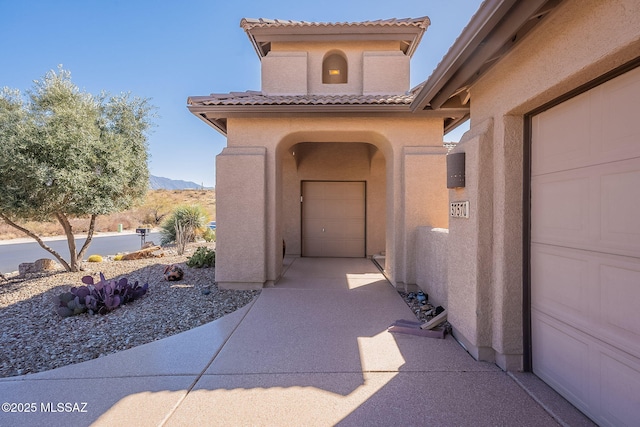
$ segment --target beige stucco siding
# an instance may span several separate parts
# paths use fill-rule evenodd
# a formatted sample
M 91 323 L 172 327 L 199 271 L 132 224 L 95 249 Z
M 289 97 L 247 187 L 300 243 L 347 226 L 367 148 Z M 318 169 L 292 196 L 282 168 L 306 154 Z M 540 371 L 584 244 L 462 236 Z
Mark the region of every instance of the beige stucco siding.
M 268 95 L 276 94 L 279 95 L 303 95 L 307 93 L 308 87 L 307 64 L 308 60 L 306 52 L 285 52 L 273 51 L 261 60 L 262 73 L 261 71 L 262 81 L 261 85 L 263 94 Z
M 493 218 L 492 196 L 493 192 L 493 171 L 492 167 L 493 146 L 492 142 L 493 128 L 493 120 L 486 120 L 472 128 L 452 152 L 465 152 L 466 178 L 465 187 L 449 190 L 449 198 L 451 202 L 469 201 L 469 218 L 451 218 L 449 222 L 448 263 L 448 317 L 459 339 L 463 340 L 471 354 L 478 359 L 493 360 L 493 353 L 491 337 L 491 320 L 492 306 L 491 301 Z
M 274 42 L 268 55 L 262 59 L 262 91 L 266 94 L 366 94 L 402 94 L 409 90 L 410 82 L 409 64 L 410 58 L 402 53 L 398 42 L 362 42 L 307 43 Z M 337 52 L 345 56 L 348 66 L 348 82 L 343 84 L 324 84 L 322 79 L 323 61 L 326 53 Z M 307 84 L 305 90 L 301 91 L 303 84 Z
M 253 213 L 263 211 L 267 195 L 265 178 L 266 152 L 265 147 L 232 147 L 224 149 L 217 159 L 216 171 L 217 187 L 217 196 L 219 200 L 237 200 L 234 204 L 224 203 L 217 205 L 216 213 L 218 226 L 217 233 L 217 253 L 216 280 L 223 283 L 230 282 L 236 283 L 238 288 L 250 288 L 266 280 L 266 261 L 263 256 L 266 246 L 265 217 Z M 248 174 L 244 173 L 244 169 L 249 169 L 254 173 Z M 237 242 L 245 242 L 241 246 Z
M 475 212 L 480 218 L 490 214 L 490 247 L 477 247 L 477 255 L 465 260 L 451 256 L 449 302 L 452 307 L 451 317 L 455 328 L 457 321 L 460 335 L 479 351 L 492 348 L 497 363 L 505 369 L 517 369 L 521 360 L 522 348 L 522 240 L 523 136 L 524 114 L 560 96 L 640 55 L 640 3 L 633 0 L 585 0 L 564 2 L 531 33 L 471 88 L 471 129 L 460 149 L 467 152 L 467 177 L 477 175 L 473 168 L 491 171 L 491 178 L 479 183 L 478 191 L 487 193 L 490 203 L 485 212 Z M 473 238 L 485 239 L 487 231 L 478 224 L 456 234 L 452 223 L 449 244 L 454 248 Z M 459 284 L 464 277 L 473 277 L 484 269 L 490 269 L 482 274 L 488 278 L 477 286 L 489 289 L 479 293 L 477 298 L 471 298 Z M 487 122 L 493 123 L 487 134 L 492 146 L 490 157 L 483 163 L 478 163 L 473 156 L 482 156 L 481 140 L 475 137 Z M 482 322 L 475 320 L 476 310 L 483 315 Z M 461 197 L 453 191 L 449 194 L 452 199 Z
M 243 168 L 235 172 L 236 179 L 251 182 L 264 180 L 265 192 L 264 208 L 255 207 L 245 220 L 257 224 L 265 224 L 265 284 L 278 280 L 282 263 L 282 238 L 286 241 L 291 255 L 300 251 L 300 181 L 305 180 L 350 180 L 367 182 L 367 255 L 386 251 L 388 272 L 399 285 L 415 283 L 415 261 L 412 254 L 415 249 L 415 230 L 417 226 L 446 227 L 446 184 L 444 180 L 445 151 L 442 147 L 442 121 L 437 118 L 431 119 L 414 116 L 402 117 L 304 117 L 276 118 L 229 118 L 228 149 L 248 147 L 265 147 L 265 171 Z M 218 204 L 231 212 L 242 202 L 235 197 L 218 197 Z M 236 261 L 229 259 L 226 268 L 233 269 Z M 246 243 L 236 242 L 239 248 Z M 296 157 L 291 153 L 299 150 Z
M 565 2 L 512 52 L 476 83 L 472 89 L 473 120 L 482 121 L 485 117 L 508 114 L 521 115 L 571 90 L 640 55 L 640 2 L 633 0 L 583 0 Z

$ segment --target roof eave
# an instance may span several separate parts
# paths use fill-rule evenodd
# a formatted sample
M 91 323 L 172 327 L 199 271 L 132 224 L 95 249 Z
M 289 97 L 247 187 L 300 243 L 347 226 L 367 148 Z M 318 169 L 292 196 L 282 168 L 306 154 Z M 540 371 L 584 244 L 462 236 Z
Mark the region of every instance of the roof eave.
M 337 114 L 355 116 L 375 116 L 379 115 L 390 116 L 413 116 L 418 115 L 426 117 L 436 117 L 445 119 L 445 127 L 450 126 L 456 127 L 469 116 L 469 107 L 457 106 L 435 110 L 428 109 L 412 113 L 408 104 L 398 105 L 384 105 L 374 104 L 372 105 L 208 105 L 188 105 L 189 111 L 207 124 L 226 136 L 227 128 L 227 118 L 240 117 L 282 117 L 286 113 L 286 117 L 301 116 L 316 116 L 320 115 L 331 116 Z
M 247 18 L 242 19 L 240 25 L 245 31 L 259 58 L 265 57 L 270 49 L 271 42 L 276 41 L 299 41 L 352 40 L 396 40 L 407 44 L 405 55 L 412 56 L 430 23 L 430 19 L 426 16 L 414 19 L 411 23 L 402 22 L 408 20 L 400 20 L 394 25 L 393 20 L 365 23 L 303 23 L 304 25 L 293 24 L 255 25 L 247 23 Z
M 246 114 L 277 113 L 321 113 L 325 112 L 336 113 L 356 113 L 385 112 L 401 112 L 412 113 L 408 104 L 371 104 L 367 105 L 357 104 L 336 104 L 314 105 L 286 104 L 288 105 L 189 105 L 188 109 L 195 114 L 202 112 L 222 114 L 226 117 L 239 113 Z
M 529 0 L 522 2 L 515 0 L 485 0 L 476 13 L 415 97 L 411 107 L 413 112 L 427 108 L 438 109 L 450 98 L 469 88 L 477 79 L 510 50 L 545 16 L 563 0 Z

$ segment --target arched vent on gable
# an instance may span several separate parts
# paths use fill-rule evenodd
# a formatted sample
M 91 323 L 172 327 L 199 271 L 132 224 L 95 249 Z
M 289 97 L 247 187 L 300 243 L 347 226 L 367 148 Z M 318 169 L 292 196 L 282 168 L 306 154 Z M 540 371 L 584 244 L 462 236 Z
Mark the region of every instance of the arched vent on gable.
M 323 61 L 323 67 L 322 78 L 324 84 L 343 84 L 348 82 L 348 66 L 346 58 L 342 52 L 334 51 L 327 53 Z

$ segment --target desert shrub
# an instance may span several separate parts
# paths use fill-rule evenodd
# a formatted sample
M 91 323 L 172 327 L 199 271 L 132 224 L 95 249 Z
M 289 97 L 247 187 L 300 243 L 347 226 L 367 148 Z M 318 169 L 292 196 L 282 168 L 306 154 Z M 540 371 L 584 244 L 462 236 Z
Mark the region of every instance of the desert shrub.
M 177 234 L 180 233 L 181 240 L 185 242 L 193 242 L 196 236 L 205 230 L 208 219 L 206 211 L 199 205 L 184 205 L 176 207 L 168 218 L 161 226 L 161 244 L 164 245 L 174 242 L 178 243 L 177 240 Z
M 89 256 L 87 260 L 89 262 L 102 262 L 103 260 L 102 256 L 100 255 L 95 254 L 90 256 Z
M 56 310 L 60 316 L 67 317 L 87 312 L 91 314 L 105 314 L 127 303 L 135 300 L 145 295 L 148 289 L 148 284 L 140 285 L 137 280 L 133 283 L 129 282 L 127 278 L 122 278 L 118 280 L 106 280 L 103 274 L 100 272 L 100 281 L 95 283 L 92 276 L 83 276 L 82 281 L 85 285 L 77 287 L 72 287 L 69 292 L 61 293 L 58 298 L 58 305 Z
M 215 231 L 208 227 L 207 227 L 202 234 L 202 238 L 207 242 L 210 242 L 215 241 L 216 236 Z
M 198 247 L 192 256 L 187 259 L 186 266 L 194 268 L 211 267 L 215 266 L 215 251 L 212 250 L 205 247 Z

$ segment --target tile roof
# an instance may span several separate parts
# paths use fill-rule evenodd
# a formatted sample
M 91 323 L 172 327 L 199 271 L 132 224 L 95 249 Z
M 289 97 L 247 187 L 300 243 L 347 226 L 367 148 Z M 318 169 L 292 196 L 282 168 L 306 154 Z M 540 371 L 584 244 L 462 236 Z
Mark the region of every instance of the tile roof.
M 263 19 L 243 18 L 240 23 L 260 57 L 265 57 L 271 49 L 271 41 L 304 41 L 371 40 L 379 40 L 381 36 L 386 40 L 397 40 L 401 42 L 400 48 L 407 56 L 412 56 L 426 30 L 430 24 L 430 19 L 426 16 L 417 18 L 387 19 L 358 22 L 315 22 L 273 19 Z
M 296 27 L 345 27 L 394 26 L 398 27 L 405 26 L 413 26 L 425 29 L 430 25 L 430 19 L 425 15 L 424 17 L 399 19 L 395 18 L 379 20 L 358 22 L 314 22 L 257 18 L 259 19 L 247 18 L 242 19 L 240 25 L 243 29 L 248 30 L 256 28 Z
M 193 96 L 188 99 L 188 105 L 213 106 L 235 106 L 268 105 L 386 105 L 410 105 L 414 98 L 415 92 L 410 92 L 406 94 L 396 95 L 265 95 L 258 91 L 248 91 L 244 92 L 234 92 L 226 94 L 212 94 L 208 96 Z

